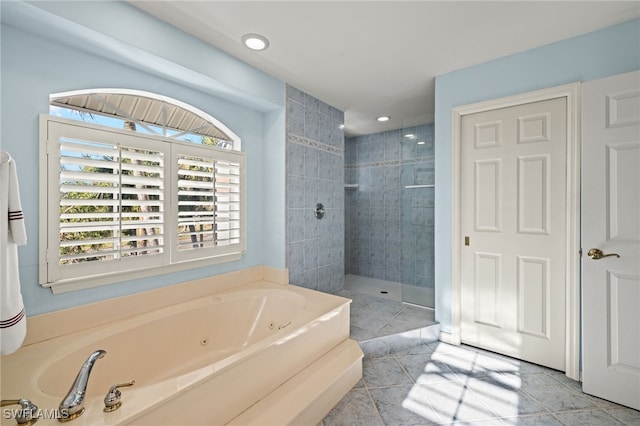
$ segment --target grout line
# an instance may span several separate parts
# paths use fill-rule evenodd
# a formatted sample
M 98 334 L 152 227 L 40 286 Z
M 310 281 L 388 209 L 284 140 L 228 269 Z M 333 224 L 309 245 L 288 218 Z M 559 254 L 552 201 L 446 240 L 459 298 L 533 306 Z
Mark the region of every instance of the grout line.
M 469 374 L 465 374 L 464 381 L 464 388 L 468 390 L 479 402 L 483 406 L 487 409 L 489 413 L 493 414 L 494 418 L 500 418 L 499 414 L 494 411 L 483 399 L 481 396 L 468 386 L 469 382 L 477 377 L 470 374 L 473 373 L 474 369 L 478 364 L 478 358 L 480 354 L 479 352 L 474 352 L 474 353 L 469 370 Z M 479 376 L 480 379 L 485 376 Z M 458 373 L 455 374 L 458 375 Z
M 397 352 L 393 357 L 407 376 L 413 382 L 412 389 L 417 387 L 417 391 L 435 415 L 438 416 L 439 422 L 437 423 L 441 424 L 445 422 L 442 417 L 432 404 L 425 394 L 421 391 L 420 384 L 418 384 L 404 366 L 398 359 Z M 430 362 L 430 356 L 428 362 Z
M 410 386 L 413 384 L 407 383 L 403 384 L 388 385 L 380 386 L 372 386 L 368 387 L 368 389 L 375 390 L 385 389 L 398 388 L 402 388 Z
M 365 390 L 369 398 L 378 417 L 381 426 L 386 426 L 386 425 L 379 411 L 376 403 L 371 394 L 369 390 L 369 386 L 363 376 L 363 381 Z

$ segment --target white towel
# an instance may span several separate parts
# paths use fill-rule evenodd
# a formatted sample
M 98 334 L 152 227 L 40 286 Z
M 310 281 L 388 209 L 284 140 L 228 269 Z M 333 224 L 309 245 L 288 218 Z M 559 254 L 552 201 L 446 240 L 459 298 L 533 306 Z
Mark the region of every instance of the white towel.
M 20 198 L 15 162 L 6 152 L 0 150 L 0 354 L 10 354 L 17 350 L 23 343 L 26 333 L 26 320 L 19 278 L 19 270 L 17 246 L 26 244 L 26 232 Z

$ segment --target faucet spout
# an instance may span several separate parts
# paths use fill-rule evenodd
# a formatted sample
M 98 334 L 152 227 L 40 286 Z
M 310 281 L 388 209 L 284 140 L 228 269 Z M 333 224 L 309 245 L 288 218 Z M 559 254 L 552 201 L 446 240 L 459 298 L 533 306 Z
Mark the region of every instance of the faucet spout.
M 61 401 L 59 408 L 60 416 L 59 421 L 67 421 L 75 419 L 84 412 L 84 408 L 83 401 L 85 396 L 90 374 L 95 362 L 106 355 L 106 351 L 102 350 L 97 350 L 89 356 L 80 369 L 76 377 L 74 382 L 65 398 Z

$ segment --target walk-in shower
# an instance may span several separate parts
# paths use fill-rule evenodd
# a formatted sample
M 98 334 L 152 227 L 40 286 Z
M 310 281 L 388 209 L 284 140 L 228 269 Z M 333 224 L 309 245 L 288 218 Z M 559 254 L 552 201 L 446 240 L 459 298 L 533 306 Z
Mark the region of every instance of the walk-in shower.
M 430 307 L 434 307 L 434 177 L 433 124 L 423 124 L 424 120 L 404 120 L 403 128 L 399 129 L 345 139 L 345 274 L 360 277 L 367 277 L 388 282 L 391 287 L 395 283 L 401 287 L 401 297 L 404 302 Z M 358 277 L 358 283 L 364 282 Z
M 372 294 L 377 285 L 390 298 L 428 307 L 434 307 L 434 252 L 433 248 L 434 222 L 434 176 L 433 125 L 424 117 L 404 121 L 400 129 L 354 137 L 345 137 L 342 128 L 345 113 L 291 86 L 287 86 L 286 216 L 287 264 L 290 283 L 327 292 L 334 292 L 356 283 L 360 292 Z

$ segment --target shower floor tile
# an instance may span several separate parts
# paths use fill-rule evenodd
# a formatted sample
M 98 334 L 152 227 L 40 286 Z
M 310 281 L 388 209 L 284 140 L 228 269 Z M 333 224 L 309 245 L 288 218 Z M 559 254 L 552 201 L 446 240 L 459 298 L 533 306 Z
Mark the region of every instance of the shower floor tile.
M 344 285 L 344 289 L 354 293 L 373 296 L 392 301 L 401 302 L 402 300 L 402 284 L 395 282 L 382 280 L 349 274 L 345 276 Z
M 362 342 L 380 337 L 392 335 L 418 329 L 435 324 L 434 311 L 430 309 L 402 303 L 402 302 L 349 290 L 340 290 L 334 294 L 352 299 L 351 308 L 351 337 L 358 342 Z

